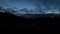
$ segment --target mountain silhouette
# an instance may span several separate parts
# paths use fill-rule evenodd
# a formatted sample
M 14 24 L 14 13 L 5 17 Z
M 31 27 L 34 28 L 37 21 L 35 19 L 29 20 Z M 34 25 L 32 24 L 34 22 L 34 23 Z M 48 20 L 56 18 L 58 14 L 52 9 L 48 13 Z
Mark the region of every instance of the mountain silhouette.
M 58 19 L 60 18 L 60 17 L 58 17 L 52 18 L 48 17 L 50 18 L 46 17 L 45 17 L 33 18 L 35 19 L 31 18 L 26 18 L 21 16 L 21 17 L 16 16 L 13 14 L 5 12 L 7 13 L 4 13 L 0 12 L 0 20 L 1 22 L 0 23 L 5 23 L 3 22 L 8 23 L 36 23 L 34 22 L 41 23 L 39 22 L 43 23 L 47 23 L 45 22 L 51 23 L 55 23 L 55 21 L 58 21 L 56 20 L 60 21 Z M 57 20 L 55 19 L 56 18 L 57 18 Z M 53 22 L 51 22 L 52 20 Z
M 43 32 L 43 31 L 46 32 L 46 31 L 51 31 L 52 30 L 54 31 L 54 29 L 59 30 L 58 27 L 57 27 L 58 25 L 55 25 L 60 23 L 60 18 L 44 18 L 44 17 L 40 17 L 40 18 L 34 18 L 33 20 L 32 18 L 24 18 L 24 17 L 19 17 L 13 14 L 5 12 L 5 13 L 0 12 L 0 24 L 8 24 L 7 26 L 9 26 L 9 27 L 7 27 L 7 29 L 4 29 L 4 27 L 2 26 L 3 28 L 2 27 L 0 31 L 3 30 L 5 32 L 5 31 L 8 31 L 8 30 L 11 31 L 11 30 L 13 31 L 16 32 L 16 31 L 22 31 L 23 30 L 23 31 L 30 31 L 31 29 L 33 31 L 36 32 L 36 31 L 42 31 Z M 19 27 L 17 28 L 16 24 L 19 24 Z M 12 26 L 10 26 L 11 24 Z M 11 27 L 12 29 L 10 29 Z M 56 26 L 54 27 L 54 26 Z M 48 28 L 48 27 L 50 27 Z M 54 28 L 52 29 L 52 28 Z M 35 24 L 35 25 L 34 24 Z M 14 26 L 14 27 L 13 26 Z M 8 29 L 9 28 L 9 29 Z M 57 29 L 56 28 L 57 28 Z M 33 30 L 32 29 L 33 29 Z
M 52 21 L 50 20 L 51 18 L 53 22 L 53 20 L 57 21 L 53 18 L 60 18 L 60 15 L 58 14 L 52 14 L 54 13 L 48 14 L 23 14 L 22 16 L 18 16 L 16 15 L 20 15 L 19 11 L 18 11 L 13 10 L 18 8 L 10 9 L 12 8 L 5 9 L 1 7 L 0 6 L 0 10 L 6 11 L 4 12 L 0 11 L 0 19 L 2 22 L 2 24 L 5 20 L 6 23 L 10 23 L 8 22 L 13 23 L 22 23 L 22 22 L 26 23 L 24 22 L 28 23 L 32 23 L 33 22 L 34 24 L 35 21 L 39 23 L 39 22 L 43 21 L 45 24 L 44 20 L 45 22 L 45 18 L 47 23 L 47 20 Z M 21 11 L 25 12 L 24 11 L 28 13 L 29 9 L 28 11 L 27 8 L 22 9 L 20 11 L 23 12 Z M 32 9 L 31 11 L 33 11 Z M 14 12 L 15 14 L 13 14 Z M 10 12 L 11 12 L 11 13 L 10 14 Z M 17 12 L 18 13 L 16 13 L 16 12 Z M 48 21 L 48 23 L 49 23 L 49 22 Z
M 32 31 L 42 31 L 43 32 L 43 31 L 46 32 L 46 31 L 52 31 L 53 30 L 54 31 L 54 30 L 58 30 L 59 27 L 58 27 L 59 25 L 56 25 L 56 24 L 60 24 L 60 18 L 59 15 L 56 15 L 56 14 L 35 14 L 35 15 L 32 15 L 32 14 L 26 14 L 19 17 L 19 16 L 17 16 L 13 14 L 8 12 L 0 12 L 0 24 L 8 24 L 9 27 L 9 29 L 11 28 L 9 24 L 12 24 L 15 25 L 14 27 L 12 26 L 12 30 L 16 31 L 17 29 L 18 31 L 20 30 L 21 32 L 23 29 L 24 31 L 31 31 L 32 30 Z M 17 26 L 15 24 L 19 24 L 19 28 L 17 28 Z M 34 18 L 35 16 L 37 17 L 37 16 L 40 16 L 38 18 Z M 0 28 L 3 29 L 3 32 L 4 30 L 6 31 L 2 25 L 3 28 Z M 28 18 L 32 16 L 33 18 Z M 52 15 L 52 18 L 51 18 Z M 27 16 L 26 15 L 27 15 Z M 28 16 L 29 15 L 29 16 Z M 55 16 L 55 17 L 54 17 Z M 35 25 L 34 25 L 35 24 Z M 57 29 L 56 28 L 57 28 Z M 7 30 L 8 30 L 8 29 Z M 14 29 L 15 29 L 15 30 Z

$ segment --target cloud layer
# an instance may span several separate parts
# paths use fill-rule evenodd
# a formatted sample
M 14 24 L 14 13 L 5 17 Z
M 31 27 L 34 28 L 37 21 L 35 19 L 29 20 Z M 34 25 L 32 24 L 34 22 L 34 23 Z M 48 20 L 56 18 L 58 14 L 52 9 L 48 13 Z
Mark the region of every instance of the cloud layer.
M 43 13 L 48 14 L 52 13 L 56 14 L 60 14 L 60 0 L 0 0 L 0 6 L 4 6 L 2 7 L 9 9 L 7 8 L 11 8 L 11 9 L 15 7 L 17 8 L 17 12 L 14 8 L 13 10 L 16 12 L 10 12 L 16 15 L 19 15 L 20 17 L 20 14 L 25 15 L 23 14 L 27 14 L 26 10 L 25 9 L 26 7 L 28 12 L 29 11 L 28 13 L 31 14 L 42 14 Z M 23 9 L 23 11 L 19 11 L 22 9 Z M 32 12 L 31 13 L 31 11 L 32 11 Z

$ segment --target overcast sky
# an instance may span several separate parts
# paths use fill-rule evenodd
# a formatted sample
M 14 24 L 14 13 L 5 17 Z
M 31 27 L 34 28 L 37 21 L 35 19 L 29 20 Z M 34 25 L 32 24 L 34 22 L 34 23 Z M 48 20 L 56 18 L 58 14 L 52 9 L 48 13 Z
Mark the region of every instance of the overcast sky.
M 48 10 L 50 11 L 57 11 L 58 12 L 60 10 L 55 10 L 51 8 L 57 8 L 55 9 L 60 8 L 60 0 L 0 0 L 0 6 L 2 6 L 6 8 L 9 7 L 14 8 L 12 7 L 17 7 L 19 9 L 28 8 L 26 9 L 31 9 L 38 8 L 40 10 L 41 9 L 48 9 L 48 8 L 53 10 Z M 18 14 L 20 14 L 19 11 Z M 21 13 L 23 13 L 22 11 Z M 28 17 L 30 17 L 29 15 Z M 43 10 L 43 11 L 44 11 L 45 10 Z M 32 16 L 31 15 L 31 17 L 32 17 Z
M 60 8 L 60 0 L 0 0 L 0 6 L 9 7 L 16 7 L 21 9 L 22 8 L 28 8 L 29 9 L 39 7 L 37 8 L 43 7 L 41 8 L 49 6 L 52 7 L 50 6 L 55 6 L 59 8 Z

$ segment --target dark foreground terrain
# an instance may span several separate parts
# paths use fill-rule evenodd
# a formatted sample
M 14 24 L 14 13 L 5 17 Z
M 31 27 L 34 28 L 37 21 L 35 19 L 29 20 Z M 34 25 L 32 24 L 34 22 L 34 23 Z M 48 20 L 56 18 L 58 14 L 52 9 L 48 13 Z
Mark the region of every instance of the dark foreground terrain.
M 24 31 L 22 32 L 30 32 L 28 31 L 33 32 L 41 32 L 39 31 L 44 32 L 52 32 L 59 31 L 60 27 L 60 18 L 57 17 L 53 18 L 42 18 L 44 17 L 33 19 L 31 17 L 31 19 L 20 17 L 15 16 L 15 15 L 8 13 L 0 13 L 0 31 L 3 32 L 10 32 L 10 31 L 14 32 L 12 31 L 17 32 L 19 31 L 20 32 Z

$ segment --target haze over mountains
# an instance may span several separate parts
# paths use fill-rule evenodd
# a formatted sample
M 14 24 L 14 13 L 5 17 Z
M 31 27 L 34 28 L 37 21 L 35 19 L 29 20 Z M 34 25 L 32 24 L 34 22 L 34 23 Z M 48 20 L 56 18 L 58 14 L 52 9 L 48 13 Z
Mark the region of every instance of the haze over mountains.
M 0 7 L 0 12 L 4 12 L 3 13 L 5 12 L 13 14 L 20 17 L 21 16 L 29 18 L 33 18 L 34 15 L 36 17 L 34 18 L 39 17 L 43 17 L 41 16 L 46 17 L 55 16 L 56 15 L 57 16 L 58 15 L 59 17 L 60 13 L 60 9 L 52 9 L 48 10 L 44 9 L 39 9 L 37 8 L 29 10 L 27 8 L 21 9 L 15 8 L 17 7 L 11 8 L 7 8 L 7 9 L 3 7 Z M 46 15 L 49 14 L 51 15 Z M 52 15 L 53 14 L 55 15 Z
M 44 32 L 42 31 L 47 32 L 45 31 L 49 32 L 47 31 L 51 32 L 50 31 L 53 32 L 57 30 L 58 32 L 60 29 L 59 27 L 60 23 L 60 0 L 0 0 L 0 27 L 1 29 L 0 30 L 5 32 L 9 32 L 7 30 L 14 32 L 13 31 L 19 32 L 17 31 L 23 31 L 24 29 L 24 32 L 29 32 L 25 30 L 29 30 L 30 33 L 30 31 L 33 32 L 31 30 L 35 31 L 39 30 L 37 31 L 41 31 Z M 56 24 L 56 25 L 55 26 L 55 24 Z M 58 25 L 57 26 L 57 24 L 58 24 Z M 52 30 L 53 30 L 54 31 L 52 31 Z
M 1 12 L 8 12 L 20 17 L 20 16 L 27 14 L 26 16 L 23 16 L 26 17 L 27 16 L 28 17 L 33 16 L 38 17 L 34 15 L 41 14 L 39 15 L 43 14 L 60 14 L 60 0 L 0 0 L 0 6 L 4 7 L 3 8 L 2 7 L 3 11 L 0 11 Z M 29 14 L 35 14 L 33 15 L 28 15 Z M 0 10 L 1 10 L 1 9 L 0 8 Z M 41 16 L 39 16 L 39 17 L 40 17 Z

